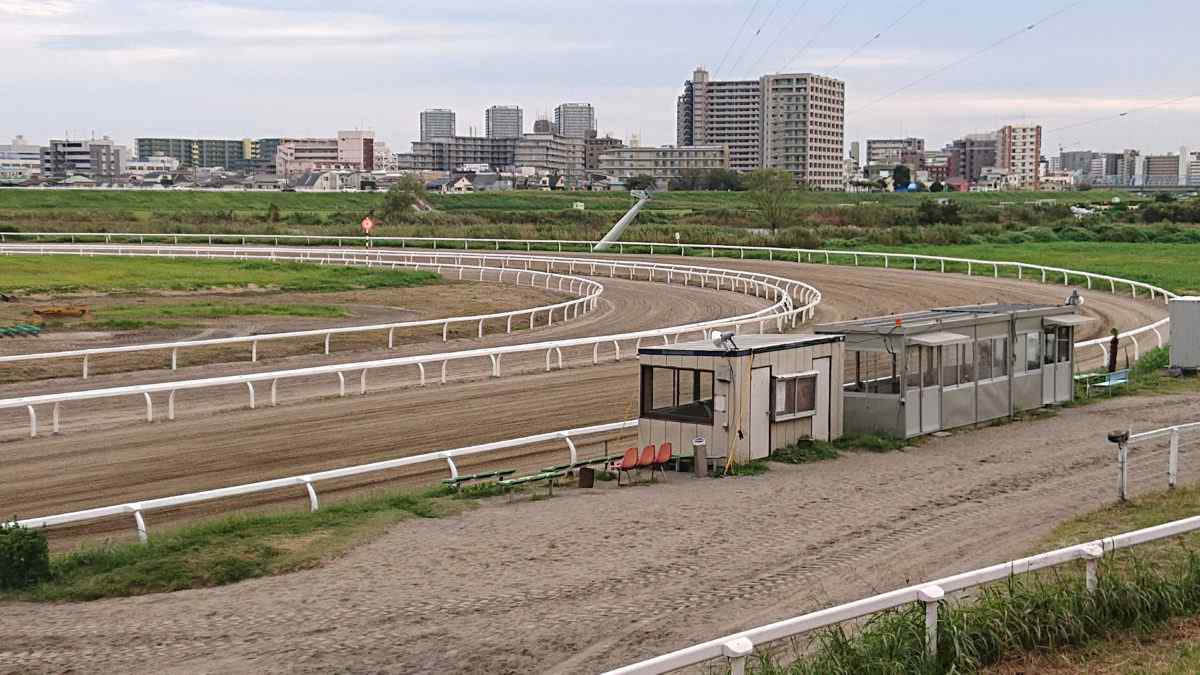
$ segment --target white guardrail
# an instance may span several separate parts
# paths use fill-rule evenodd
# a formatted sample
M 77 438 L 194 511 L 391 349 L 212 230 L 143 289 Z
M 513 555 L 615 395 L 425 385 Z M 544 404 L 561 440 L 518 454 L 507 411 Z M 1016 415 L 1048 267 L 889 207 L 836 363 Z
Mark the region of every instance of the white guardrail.
M 1019 280 L 1029 274 L 1045 283 L 1060 277 L 1064 286 L 1070 285 L 1071 278 L 1083 279 L 1091 290 L 1097 284 L 1108 286 L 1111 293 L 1116 294 L 1118 286 L 1127 287 L 1132 297 L 1138 297 L 1139 288 L 1152 300 L 1161 297 L 1165 303 L 1176 294 L 1152 284 L 1124 278 L 1064 268 L 1017 262 L 890 252 L 703 244 L 636 242 L 613 242 L 618 253 L 647 251 L 652 255 L 657 253 L 718 257 L 718 251 L 725 257 L 745 258 L 748 252 L 752 257 L 766 254 L 768 260 L 794 260 L 798 262 L 837 264 L 835 258 L 858 266 L 862 260 L 882 260 L 885 268 L 908 262 L 917 271 L 921 262 L 937 264 L 939 272 L 946 272 L 946 264 L 965 266 L 968 277 L 976 274 L 976 268 L 990 270 L 997 278 L 1001 269 L 1014 270 Z M 0 242 L 47 238 L 112 242 L 117 241 L 163 241 L 177 243 L 181 241 L 238 242 L 267 241 L 309 245 L 332 243 L 340 246 L 412 246 L 437 248 L 440 242 L 461 250 L 484 249 L 564 250 L 564 246 L 590 251 L 600 242 L 588 240 L 531 240 L 499 238 L 418 237 L 290 235 L 91 233 L 47 232 L 0 232 Z M 1136 358 L 1140 358 L 1139 336 L 1153 333 L 1160 348 L 1164 343 L 1162 331 L 1170 322 L 1165 319 L 1120 333 L 1118 339 L 1132 342 Z M 1077 348 L 1098 347 L 1107 361 L 1110 338 L 1099 338 L 1076 343 Z
M 1111 552 L 1200 530 L 1200 515 L 1156 526 L 1116 535 L 907 587 L 732 634 L 609 671 L 606 675 L 651 675 L 669 672 L 715 659 L 726 658 L 734 675 L 745 673 L 746 662 L 757 647 L 920 601 L 925 607 L 926 653 L 931 656 L 936 655 L 938 639 L 937 620 L 940 603 L 950 594 L 1004 579 L 1081 560 L 1086 561 L 1086 589 L 1093 593 L 1098 586 L 1099 560 Z M 1183 427 L 1173 427 L 1136 435 L 1141 440 L 1163 436 Z M 1186 427 L 1200 427 L 1197 423 Z
M 265 259 L 274 262 L 314 262 L 321 265 L 334 264 L 393 269 L 402 268 L 425 269 L 441 275 L 446 269 L 458 271 L 458 280 L 463 280 L 466 271 L 478 272 L 478 282 L 486 281 L 485 274 L 490 272 L 494 281 L 504 283 L 507 272 L 511 283 L 519 286 L 526 276 L 529 286 L 561 291 L 576 295 L 578 299 L 541 306 L 496 313 L 388 323 L 239 336 L 0 356 L 0 363 L 75 358 L 82 358 L 82 378 L 88 379 L 90 359 L 98 355 L 170 350 L 170 370 L 177 370 L 179 349 L 242 344 L 250 344 L 250 362 L 257 362 L 259 342 L 316 337 L 324 337 L 324 354 L 330 355 L 332 336 L 342 334 L 387 331 L 387 349 L 394 348 L 395 330 L 440 325 L 443 342 L 447 342 L 451 325 L 466 323 L 478 325 L 477 338 L 484 337 L 486 322 L 504 320 L 506 334 L 513 331 L 513 318 L 524 317 L 533 329 L 537 316 L 544 314 L 545 326 L 553 325 L 555 311 L 561 312 L 563 322 L 594 308 L 605 287 L 598 282 L 581 277 L 534 270 L 508 267 L 509 259 L 504 260 L 504 266 L 464 265 L 459 262 L 416 262 L 414 258 L 430 256 L 403 254 L 399 256 L 363 253 L 294 250 L 281 253 L 281 249 L 173 248 L 169 251 L 69 245 L 0 245 L 0 255 L 157 256 L 175 258 L 201 257 L 207 259 Z
M 16 525 L 29 528 L 42 528 L 83 523 L 108 518 L 127 515 L 133 516 L 139 538 L 144 544 L 147 540 L 148 532 L 144 517 L 147 512 L 296 487 L 304 487 L 307 493 L 310 511 L 319 510 L 319 501 L 315 486 L 319 482 L 356 476 L 425 463 L 445 461 L 451 478 L 458 478 L 459 472 L 454 459 L 559 440 L 565 443 L 572 464 L 578 461 L 576 441 L 581 441 L 585 437 L 637 428 L 637 420 L 625 421 L 546 433 L 443 451 L 432 452 L 389 460 L 222 488 L 161 498 L 149 499 L 61 514 L 16 521 Z
M 1130 466 L 1128 455 L 1128 450 L 1130 446 L 1164 438 L 1168 438 L 1168 462 L 1167 469 L 1168 489 L 1175 489 L 1178 475 L 1178 461 L 1181 438 L 1184 434 L 1196 432 L 1200 432 L 1200 422 L 1196 422 L 1134 434 L 1130 430 L 1127 440 L 1118 442 L 1118 494 L 1120 501 L 1124 502 L 1128 500 L 1129 487 L 1128 474 Z
M 368 371 L 380 368 L 417 366 L 422 387 L 426 382 L 426 364 L 441 364 L 441 383 L 446 383 L 448 362 L 478 358 L 489 358 L 492 377 L 500 377 L 500 358 L 506 354 L 544 351 L 546 371 L 552 370 L 552 356 L 557 356 L 557 368 L 563 368 L 563 348 L 592 346 L 592 364 L 599 364 L 601 344 L 612 344 L 616 360 L 621 360 L 621 341 L 635 342 L 635 352 L 643 339 L 662 339 L 665 345 L 682 335 L 695 333 L 702 338 L 709 329 L 755 327 L 762 334 L 770 323 L 780 332 L 789 321 L 791 325 L 811 318 L 822 296 L 816 288 L 802 282 L 756 272 L 639 261 L 619 261 L 591 258 L 513 256 L 514 261 L 527 265 L 531 262 L 544 262 L 549 273 L 555 264 L 568 267 L 572 273 L 581 267 L 593 275 L 607 271 L 611 277 L 627 269 L 632 280 L 641 271 L 649 281 L 673 282 L 677 279 L 686 285 L 698 280 L 701 287 L 747 293 L 775 301 L 772 305 L 751 313 L 696 323 L 617 334 L 549 341 L 283 370 L 0 399 L 0 409 L 25 408 L 28 413 L 31 438 L 38 432 L 37 405 L 52 404 L 52 431 L 60 431 L 61 407 L 64 402 L 140 395 L 145 399 L 146 421 L 154 421 L 152 393 L 167 393 L 167 419 L 174 419 L 176 391 L 241 384 L 247 387 L 250 408 L 257 404 L 254 383 L 270 381 L 270 404 L 276 405 L 278 382 L 283 380 L 332 374 L 338 378 L 340 396 L 346 396 L 345 372 L 359 372 L 360 393 L 366 393 Z M 459 260 L 474 257 L 482 262 L 497 254 L 452 254 Z M 376 264 L 391 254 L 373 251 L 365 253 Z M 411 252 L 396 255 L 415 257 L 445 255 L 441 254 Z

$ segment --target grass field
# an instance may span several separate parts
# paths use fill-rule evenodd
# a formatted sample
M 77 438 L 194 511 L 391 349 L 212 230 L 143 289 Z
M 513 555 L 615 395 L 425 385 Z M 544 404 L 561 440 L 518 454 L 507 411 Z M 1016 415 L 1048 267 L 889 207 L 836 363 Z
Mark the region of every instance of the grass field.
M 159 304 L 150 306 L 120 305 L 100 308 L 90 313 L 87 318 L 73 327 L 84 329 L 115 330 L 134 330 L 148 328 L 177 328 L 195 326 L 197 321 L 235 317 L 258 316 L 302 317 L 307 318 L 342 318 L 351 315 L 345 308 L 330 305 L 308 304 L 301 303 L 275 304 L 217 302 L 191 302 L 184 303 Z
M 0 291 L 30 293 L 175 291 L 191 291 L 219 288 L 255 288 L 267 290 L 326 292 L 371 288 L 419 286 L 437 282 L 441 277 L 431 272 L 402 270 L 372 270 L 350 267 L 325 267 L 302 263 L 279 263 L 267 261 L 227 261 L 113 257 L 29 256 L 0 256 Z

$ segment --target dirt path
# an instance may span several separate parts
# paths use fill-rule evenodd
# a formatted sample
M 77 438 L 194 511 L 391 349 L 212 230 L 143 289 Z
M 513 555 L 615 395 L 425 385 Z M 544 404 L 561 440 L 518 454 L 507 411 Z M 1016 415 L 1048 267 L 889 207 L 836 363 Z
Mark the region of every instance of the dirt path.
M 906 452 L 850 454 L 838 460 L 797 467 L 777 465 L 763 476 L 715 481 L 674 475 L 664 484 L 568 491 L 552 501 L 506 503 L 502 499 L 451 519 L 405 522 L 377 540 L 320 569 L 223 588 L 75 605 L 6 604 L 0 608 L 0 670 L 19 672 L 103 671 L 162 672 L 593 672 L 733 631 L 870 593 L 1020 555 L 1060 520 L 1113 499 L 1116 467 L 1101 430 L 1130 424 L 1141 430 L 1195 418 L 1200 394 L 1118 400 L 1063 411 L 1059 416 L 953 435 Z M 1162 488 L 1165 457 L 1162 448 L 1144 447 L 1133 451 L 1133 490 Z M 1200 480 L 1200 447 L 1188 443 L 1181 456 L 1181 482 Z

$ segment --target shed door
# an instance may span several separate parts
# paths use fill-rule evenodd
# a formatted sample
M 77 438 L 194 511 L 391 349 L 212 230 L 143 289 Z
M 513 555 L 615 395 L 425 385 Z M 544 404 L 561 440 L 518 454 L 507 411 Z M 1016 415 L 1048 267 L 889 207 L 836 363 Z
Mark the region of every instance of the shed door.
M 826 441 L 830 440 L 830 424 L 832 412 L 830 404 L 832 383 L 831 378 L 831 369 L 832 357 L 820 357 L 813 360 L 814 370 L 818 372 L 816 387 L 816 413 L 812 419 L 812 439 Z
M 751 376 L 748 435 L 750 459 L 758 459 L 767 457 L 770 453 L 771 391 L 771 367 L 766 367 L 752 369 Z
M 921 348 L 922 370 L 921 405 L 921 433 L 929 433 L 941 430 L 941 355 L 942 347 L 935 347 L 927 346 Z

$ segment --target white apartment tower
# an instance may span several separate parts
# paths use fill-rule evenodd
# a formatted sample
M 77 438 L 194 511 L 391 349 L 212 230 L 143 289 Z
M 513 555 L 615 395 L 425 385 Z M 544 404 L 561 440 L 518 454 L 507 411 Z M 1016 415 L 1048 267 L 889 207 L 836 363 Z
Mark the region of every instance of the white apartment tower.
M 521 108 L 517 106 L 501 106 L 495 105 L 486 109 L 485 118 L 486 138 L 520 138 L 523 132 L 523 114 Z
M 596 129 L 595 113 L 593 106 L 588 103 L 563 103 L 555 108 L 554 117 L 554 127 L 559 135 L 567 137 L 587 139 Z
M 1010 184 L 1020 189 L 1040 189 L 1040 165 L 1042 134 L 1041 125 L 1008 125 L 998 131 L 996 161 L 1000 168 L 1007 170 Z
M 456 135 L 456 122 L 455 113 L 449 109 L 427 109 L 420 114 L 420 141 L 427 141 L 438 138 L 449 138 Z
M 798 180 L 816 189 L 839 190 L 845 185 L 844 140 L 844 83 L 833 78 L 807 73 L 767 75 L 755 80 L 713 81 L 705 69 L 698 68 L 677 101 L 677 145 L 723 145 L 729 147 L 729 167 L 736 171 L 745 172 L 760 168 L 777 168 L 791 171 Z

